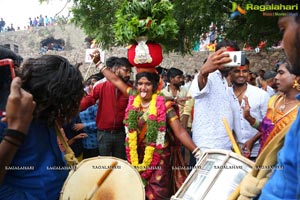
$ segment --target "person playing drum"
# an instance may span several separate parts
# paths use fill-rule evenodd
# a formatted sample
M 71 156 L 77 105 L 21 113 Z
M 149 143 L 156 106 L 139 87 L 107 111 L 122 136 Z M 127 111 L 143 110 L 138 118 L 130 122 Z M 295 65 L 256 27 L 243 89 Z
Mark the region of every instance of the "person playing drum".
M 192 152 L 197 159 L 201 156 L 200 149 L 196 146 L 187 132 L 181 125 L 175 110 L 172 105 L 171 101 L 166 102 L 164 97 L 160 95 L 159 88 L 160 76 L 155 72 L 155 68 L 140 69 L 136 75 L 136 88 L 131 87 L 123 82 L 113 73 L 104 66 L 102 66 L 99 71 L 120 90 L 125 94 L 129 96 L 129 102 L 127 107 L 125 116 L 126 138 L 126 149 L 127 159 L 139 172 L 145 184 L 146 196 L 147 199 L 168 199 L 171 195 L 171 159 L 170 144 L 172 135 L 167 133 L 170 128 L 180 142 Z M 100 53 L 96 50 L 93 55 L 95 64 L 100 60 Z

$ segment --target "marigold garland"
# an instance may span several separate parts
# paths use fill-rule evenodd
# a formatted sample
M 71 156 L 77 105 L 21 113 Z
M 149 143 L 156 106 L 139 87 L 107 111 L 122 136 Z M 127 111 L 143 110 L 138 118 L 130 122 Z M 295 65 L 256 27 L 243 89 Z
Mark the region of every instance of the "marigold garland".
M 164 97 L 160 96 L 155 93 L 152 96 L 147 113 L 148 118 L 146 121 L 147 126 L 146 137 L 146 149 L 145 147 L 143 162 L 139 163 L 139 158 L 137 150 L 138 148 L 137 140 L 138 140 L 137 128 L 138 120 L 138 112 L 140 108 L 141 103 L 141 99 L 140 95 L 134 96 L 130 96 L 128 106 L 126 110 L 125 118 L 126 136 L 126 152 L 128 161 L 138 170 L 144 180 L 148 179 L 159 162 L 160 160 L 160 155 L 165 141 L 166 121 L 166 109 Z

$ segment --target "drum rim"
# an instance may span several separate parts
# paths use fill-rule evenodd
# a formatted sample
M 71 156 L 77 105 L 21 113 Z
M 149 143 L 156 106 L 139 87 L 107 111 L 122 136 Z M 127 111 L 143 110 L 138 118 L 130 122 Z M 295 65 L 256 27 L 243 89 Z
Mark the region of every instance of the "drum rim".
M 141 184 L 141 187 L 143 195 L 143 200 L 145 200 L 146 193 L 145 192 L 145 187 L 143 183 L 142 179 L 138 171 L 126 160 L 121 159 L 116 157 L 108 156 L 95 156 L 97 157 L 93 157 L 82 160 L 76 167 L 77 168 L 78 168 L 85 163 L 93 160 L 104 159 L 108 159 L 117 160 L 119 164 L 119 161 L 124 164 L 125 164 L 132 169 L 133 169 L 134 173 L 137 174 L 138 179 Z M 76 171 L 77 170 L 71 169 L 69 173 L 67 178 L 65 179 L 64 183 L 60 192 L 60 195 L 59 200 L 63 200 L 63 196 L 64 192 L 65 189 L 67 184 L 72 176 Z
M 255 162 L 252 161 L 247 158 L 245 158 L 245 157 L 234 152 L 229 150 L 219 149 L 207 149 L 205 150 L 204 150 L 200 159 L 198 160 L 201 160 L 204 156 L 205 154 L 214 153 L 220 153 L 226 155 L 230 155 L 228 156 L 233 157 L 241 160 L 247 164 L 252 168 L 254 167 Z
M 229 150 L 219 149 L 206 149 L 202 151 L 202 155 L 199 159 L 195 166 L 198 164 L 201 164 L 205 158 L 206 157 L 210 154 L 223 154 L 224 156 L 228 156 L 231 158 L 233 158 L 239 160 L 245 164 L 249 166 L 250 169 L 248 173 L 250 173 L 253 168 L 255 163 L 252 161 L 244 157 L 243 156 Z M 187 182 L 189 182 L 192 177 L 194 176 L 195 172 L 191 171 L 188 176 L 185 180 L 183 184 L 177 191 L 173 196 L 172 194 L 171 200 L 177 200 L 182 199 L 177 197 L 184 191 L 184 186 L 185 186 Z

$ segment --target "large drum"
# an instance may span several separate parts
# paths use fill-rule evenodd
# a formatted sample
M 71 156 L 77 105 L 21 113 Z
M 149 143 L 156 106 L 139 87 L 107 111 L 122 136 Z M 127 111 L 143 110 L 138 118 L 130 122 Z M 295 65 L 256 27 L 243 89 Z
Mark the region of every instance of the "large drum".
M 98 199 L 105 200 L 122 200 L 126 199 L 135 200 L 141 200 L 145 199 L 145 193 L 143 184 L 140 176 L 136 169 L 133 168 L 130 164 L 123 160 L 113 157 L 96 157 L 92 158 L 86 159 L 79 163 L 76 170 L 72 170 L 69 174 L 68 178 L 65 182 L 60 195 L 60 200 L 84 200 L 89 193 L 93 190 L 99 180 L 107 171 L 110 167 L 112 170 L 111 172 L 107 177 L 101 185 L 95 194 L 92 199 L 94 200 Z M 118 162 L 116 166 L 112 168 L 110 166 L 114 161 Z
M 171 199 L 174 200 L 206 200 L 219 199 L 217 200 L 227 199 L 229 195 L 233 192 L 242 180 L 245 175 L 251 170 L 254 163 L 248 159 L 230 151 L 222 150 L 217 150 L 206 150 L 195 166 L 192 170 L 187 178 L 181 187 L 177 192 Z

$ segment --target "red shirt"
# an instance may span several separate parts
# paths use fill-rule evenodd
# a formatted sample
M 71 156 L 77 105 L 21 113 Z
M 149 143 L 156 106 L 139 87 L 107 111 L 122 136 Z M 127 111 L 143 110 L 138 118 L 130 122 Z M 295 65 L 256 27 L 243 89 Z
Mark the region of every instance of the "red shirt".
M 98 109 L 96 117 L 96 124 L 98 129 L 103 130 L 115 130 L 120 129 L 124 127 L 123 121 L 125 113 L 126 108 L 128 103 L 128 97 L 126 96 L 119 90 L 109 81 L 106 81 L 97 85 L 96 85 L 91 94 L 84 97 L 81 101 L 80 110 L 84 110 L 90 106 L 96 103 L 97 100 L 99 100 L 98 105 Z

